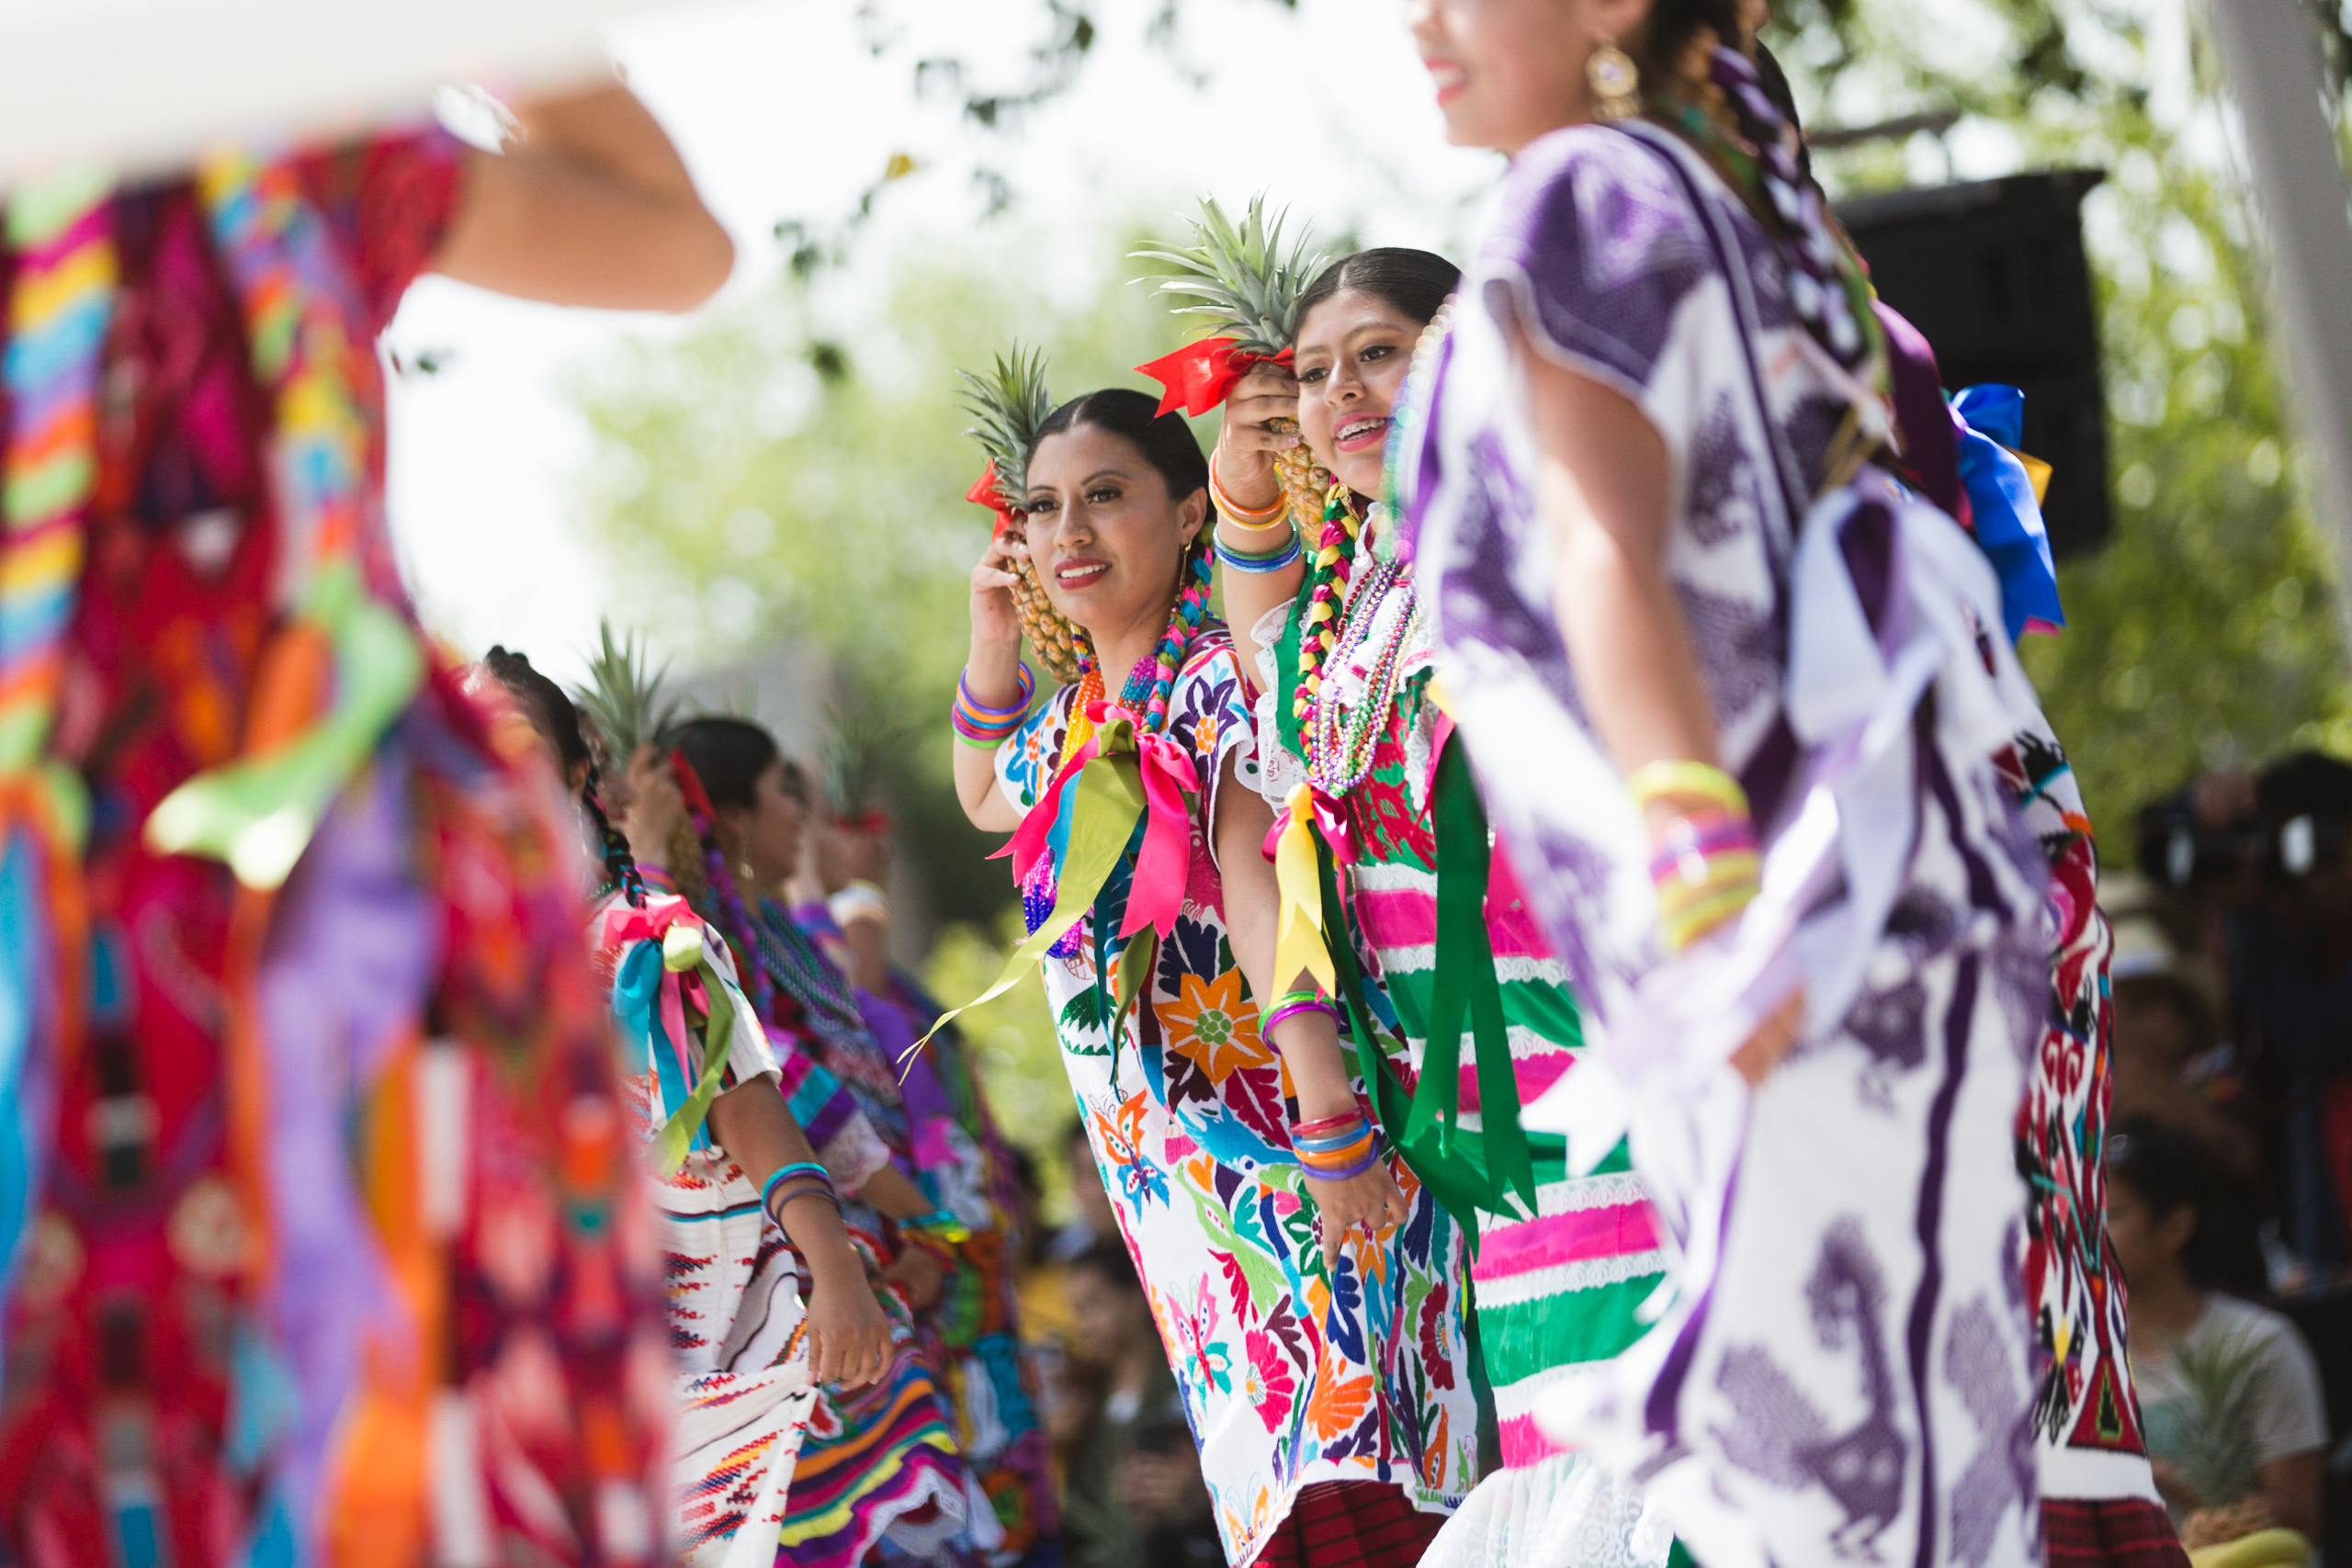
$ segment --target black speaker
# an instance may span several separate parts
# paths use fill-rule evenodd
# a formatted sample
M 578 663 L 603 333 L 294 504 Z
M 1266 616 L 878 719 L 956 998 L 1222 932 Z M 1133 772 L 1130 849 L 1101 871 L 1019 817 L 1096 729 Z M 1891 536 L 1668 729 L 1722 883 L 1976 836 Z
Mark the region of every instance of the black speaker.
M 1985 381 L 2013 384 L 2025 392 L 2023 449 L 2053 466 L 2043 513 L 2054 554 L 2063 557 L 2096 548 L 2109 535 L 2108 452 L 2097 318 L 2078 216 L 2081 198 L 2105 177 L 2097 170 L 2059 170 L 1857 198 L 1837 208 L 1885 301 L 1917 326 L 1934 347 L 1947 390 Z

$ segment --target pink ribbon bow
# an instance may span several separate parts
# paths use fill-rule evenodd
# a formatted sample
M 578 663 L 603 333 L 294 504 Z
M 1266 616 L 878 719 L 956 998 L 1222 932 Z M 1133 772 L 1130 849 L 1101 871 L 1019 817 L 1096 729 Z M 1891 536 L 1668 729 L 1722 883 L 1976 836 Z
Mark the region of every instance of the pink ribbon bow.
M 1191 863 L 1191 816 L 1186 798 L 1201 789 L 1197 767 L 1186 750 L 1165 735 L 1146 732 L 1139 716 L 1117 704 L 1097 701 L 1086 710 L 1096 729 L 1059 768 L 1035 806 L 1024 815 L 1010 846 L 1016 883 L 1026 887 L 1032 869 L 1049 850 L 1052 829 L 1059 818 L 1064 792 L 1097 757 L 1132 750 L 1136 757 L 1145 801 L 1145 835 L 1137 856 L 1120 937 L 1129 937 L 1148 926 L 1164 933 L 1171 929 L 1181 910 Z M 1115 750 L 1105 751 L 1106 739 Z

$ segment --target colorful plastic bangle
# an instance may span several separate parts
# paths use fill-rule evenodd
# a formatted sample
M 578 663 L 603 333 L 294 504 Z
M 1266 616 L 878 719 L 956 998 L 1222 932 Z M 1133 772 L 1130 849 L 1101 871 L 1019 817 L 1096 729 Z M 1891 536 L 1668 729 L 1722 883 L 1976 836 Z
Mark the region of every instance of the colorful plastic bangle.
M 1295 1124 L 1292 1128 L 1293 1137 L 1325 1135 L 1343 1128 L 1351 1127 L 1364 1121 L 1361 1111 L 1351 1111 L 1340 1115 Z
M 1750 815 L 1749 805 L 1741 785 L 1723 769 L 1687 760 L 1660 760 L 1644 765 L 1626 777 L 1625 787 L 1637 808 L 1644 809 L 1658 799 L 1684 799 L 1708 802 L 1746 818 Z
M 880 886 L 870 881 L 861 879 L 848 883 L 827 898 L 827 911 L 834 924 L 845 930 L 853 924 L 862 920 L 888 921 L 890 910 L 888 896 Z
M 1290 1018 L 1306 1013 L 1320 1013 L 1337 1021 L 1339 1016 L 1338 1011 L 1331 1004 L 1319 998 L 1293 1002 L 1276 1008 L 1266 1015 L 1261 1025 L 1261 1037 L 1270 1036 L 1278 1026 Z
M 1271 506 L 1261 509 L 1247 509 L 1234 502 L 1226 491 L 1216 467 L 1216 456 L 1213 450 L 1208 463 L 1211 499 L 1220 515 L 1243 531 L 1273 529 L 1285 520 L 1288 509 L 1286 498 L 1279 496 Z
M 1215 556 L 1227 570 L 1247 574 L 1268 574 L 1283 570 L 1303 558 L 1303 547 L 1295 533 L 1284 547 L 1270 556 L 1239 552 L 1227 547 L 1221 529 L 1213 545 Z
M 1307 1173 L 1316 1179 L 1337 1182 L 1351 1179 L 1372 1169 L 1380 1158 L 1377 1150 L 1374 1149 L 1366 1152 L 1361 1159 L 1343 1168 L 1325 1169 L 1309 1167 Z
M 1017 667 L 1018 696 L 1012 704 L 999 705 L 983 703 L 972 693 L 968 683 L 968 668 L 958 674 L 958 704 L 967 714 L 981 720 L 999 721 L 1008 717 L 1025 716 L 1035 692 L 1035 677 L 1023 660 Z
M 841 1205 L 830 1175 L 822 1166 L 810 1162 L 798 1162 L 782 1167 L 771 1174 L 762 1187 L 761 1206 L 781 1224 L 781 1209 L 794 1198 L 811 1195 L 822 1196 L 839 1212 Z

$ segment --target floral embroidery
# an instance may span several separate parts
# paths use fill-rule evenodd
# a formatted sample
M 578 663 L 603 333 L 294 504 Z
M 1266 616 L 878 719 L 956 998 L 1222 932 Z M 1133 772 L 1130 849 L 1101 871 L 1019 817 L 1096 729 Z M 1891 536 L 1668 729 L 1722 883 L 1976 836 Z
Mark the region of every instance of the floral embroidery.
M 1253 1328 L 1247 1332 L 1244 1342 L 1248 1363 L 1243 1374 L 1242 1398 L 1257 1411 L 1269 1434 L 1281 1430 L 1290 1418 L 1296 1383 L 1293 1368 L 1281 1345 L 1269 1332 Z

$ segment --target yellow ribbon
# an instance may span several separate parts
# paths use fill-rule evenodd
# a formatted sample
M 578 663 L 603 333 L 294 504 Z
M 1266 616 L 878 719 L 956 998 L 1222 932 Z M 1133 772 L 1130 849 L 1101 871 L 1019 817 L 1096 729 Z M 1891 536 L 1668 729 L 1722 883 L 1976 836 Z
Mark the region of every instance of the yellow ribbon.
M 1336 979 L 1323 926 L 1322 903 L 1313 829 L 1314 808 L 1312 786 L 1304 783 L 1295 787 L 1285 804 L 1289 818 L 1280 832 L 1275 855 L 1280 909 L 1275 965 L 1276 985 L 1286 987 L 1299 973 L 1309 972 L 1319 981 L 1326 995 L 1335 994 Z

